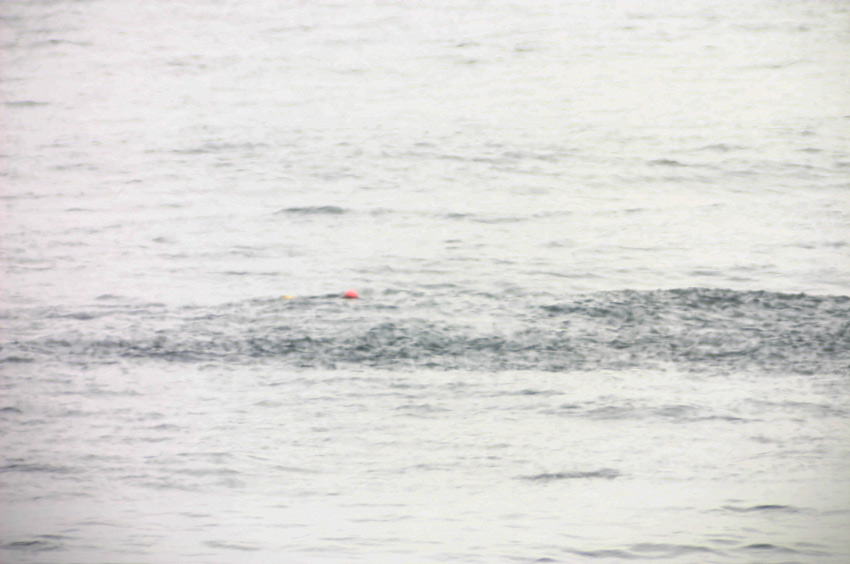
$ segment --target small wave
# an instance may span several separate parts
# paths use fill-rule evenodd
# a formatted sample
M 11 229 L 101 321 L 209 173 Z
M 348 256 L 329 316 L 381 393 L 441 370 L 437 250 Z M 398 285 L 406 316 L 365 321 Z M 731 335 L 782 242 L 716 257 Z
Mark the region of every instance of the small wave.
M 11 355 L 11 356 L 0 358 L 0 363 L 30 363 L 35 362 L 35 358 L 27 356 Z
M 770 512 L 779 512 L 796 513 L 800 510 L 791 506 L 767 504 L 768 505 L 760 505 L 747 507 L 725 506 L 724 505 L 723 510 L 739 513 Z
M 615 549 L 617 548 L 593 550 L 565 549 L 566 552 L 585 557 L 608 560 L 613 559 L 620 561 L 630 560 L 661 559 L 679 558 L 690 555 L 699 554 L 717 554 L 716 550 L 705 546 L 666 544 L 662 543 L 639 543 L 626 548 Z
M 28 463 L 14 463 L 0 467 L 0 473 L 12 472 L 33 473 L 67 474 L 75 472 L 70 468 L 62 466 L 56 466 L 48 464 Z
M 260 547 L 252 545 L 242 544 L 238 544 L 233 542 L 219 541 L 208 541 L 203 543 L 212 548 L 217 548 L 222 549 L 242 551 L 257 551 L 261 549 Z
M 564 549 L 564 551 L 581 556 L 590 558 L 613 559 L 621 560 L 634 559 L 637 557 L 626 550 L 614 549 L 585 550 L 571 549 Z
M 295 207 L 285 208 L 277 211 L 275 214 L 287 214 L 322 215 L 320 214 L 329 215 L 340 215 L 346 213 L 345 209 L 337 206 L 329 205 L 319 206 Z
M 606 479 L 610 480 L 618 477 L 621 475 L 619 471 L 612 469 L 604 468 L 599 470 L 589 471 L 573 471 L 553 473 L 545 473 L 527 476 L 521 476 L 520 478 L 525 480 L 534 481 L 574 480 L 575 479 Z
M 678 161 L 670 159 L 658 159 L 649 161 L 648 160 L 648 164 L 655 166 L 663 166 L 680 167 L 687 166 L 687 165 Z
M 33 539 L 31 540 L 23 540 L 6 543 L 0 546 L 3 550 L 9 550 L 35 552 L 43 552 L 57 550 L 62 548 L 61 544 L 48 540 Z
M 102 314 L 86 311 L 80 311 L 78 312 L 73 312 L 65 314 L 59 314 L 58 317 L 65 317 L 82 321 L 95 319 Z
M 488 216 L 473 214 L 452 212 L 444 215 L 444 218 L 452 220 L 462 220 L 485 224 L 495 224 L 516 223 L 526 221 L 529 219 L 525 217 L 515 216 Z
M 585 410 L 580 405 L 568 404 L 561 407 L 559 412 L 586 417 L 597 420 L 635 420 L 656 418 L 666 420 L 675 423 L 685 423 L 705 421 L 715 421 L 742 422 L 747 420 L 740 417 L 719 414 L 708 414 L 702 409 L 688 405 L 664 405 L 659 407 L 629 404 L 623 405 L 611 405 L 599 407 L 591 406 Z
M 712 553 L 716 550 L 703 546 L 667 544 L 665 543 L 640 543 L 630 547 L 631 552 L 640 554 L 651 555 L 655 558 L 664 558 L 675 557 L 697 553 Z
M 710 151 L 722 153 L 726 153 L 732 151 L 745 149 L 745 147 L 741 146 L 723 143 L 718 143 L 716 144 L 711 144 L 700 148 L 699 150 L 706 151 Z
M 755 543 L 742 547 L 742 549 L 747 551 L 770 552 L 781 554 L 796 554 L 801 552 L 801 551 L 788 547 L 781 546 L 768 543 Z
M 20 101 L 8 101 L 4 104 L 9 107 L 38 107 L 50 105 L 48 102 L 44 102 L 28 100 L 22 100 Z

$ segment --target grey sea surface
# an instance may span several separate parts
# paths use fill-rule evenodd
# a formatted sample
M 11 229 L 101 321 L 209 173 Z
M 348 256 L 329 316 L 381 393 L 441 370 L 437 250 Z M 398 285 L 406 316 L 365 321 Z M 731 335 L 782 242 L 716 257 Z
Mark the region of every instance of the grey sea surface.
M 845 0 L 640 1 L 210 1 L 6 0 L 0 4 L 0 260 L 0 563 L 465 562 L 846 564 L 850 557 L 850 10 Z M 360 299 L 340 298 L 351 287 Z

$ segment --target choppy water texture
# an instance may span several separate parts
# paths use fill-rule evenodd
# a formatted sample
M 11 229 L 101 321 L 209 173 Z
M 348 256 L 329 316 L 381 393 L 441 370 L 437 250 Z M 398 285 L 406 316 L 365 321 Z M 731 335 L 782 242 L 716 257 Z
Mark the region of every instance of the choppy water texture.
M 850 560 L 850 180 L 850 5 L 843 1 L 513 2 L 502 1 L 384 2 L 7 0 L 0 5 L 2 140 L 0 151 L 3 277 L 0 348 L 0 561 L 12 563 L 229 562 L 508 562 L 845 563 Z M 360 300 L 340 299 L 346 288 L 357 288 Z

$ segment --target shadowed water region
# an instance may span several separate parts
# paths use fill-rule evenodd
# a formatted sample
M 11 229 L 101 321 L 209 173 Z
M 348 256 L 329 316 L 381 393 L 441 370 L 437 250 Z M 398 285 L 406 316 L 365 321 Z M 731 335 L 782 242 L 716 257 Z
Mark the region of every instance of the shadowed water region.
M 508 0 L 224 0 L 214 1 L 2 0 L 0 15 L 0 562 L 7 564 L 142 563 L 508 563 L 845 564 L 850 561 L 850 187 L 849 6 L 845 0 L 682 0 L 523 2 Z

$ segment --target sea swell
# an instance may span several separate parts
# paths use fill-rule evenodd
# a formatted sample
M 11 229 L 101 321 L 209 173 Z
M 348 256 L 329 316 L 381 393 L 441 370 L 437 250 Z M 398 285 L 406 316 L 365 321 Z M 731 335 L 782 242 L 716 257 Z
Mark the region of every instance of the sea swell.
M 291 299 L 259 299 L 210 307 L 171 308 L 161 305 L 100 304 L 87 311 L 66 311 L 54 308 L 6 313 L 6 322 L 20 329 L 0 347 L 0 360 L 6 363 L 51 360 L 78 363 L 114 362 L 123 359 L 156 359 L 182 362 L 221 361 L 244 363 L 275 359 L 298 368 L 348 368 L 357 366 L 392 369 L 544 370 L 549 371 L 675 367 L 688 370 L 750 370 L 800 373 L 838 373 L 850 370 L 850 298 L 695 288 L 670 290 L 605 292 L 555 299 L 551 296 L 521 296 L 500 302 L 492 296 L 457 296 L 446 290 L 441 296 L 389 291 L 351 302 L 329 295 Z

